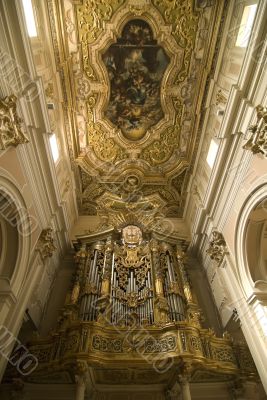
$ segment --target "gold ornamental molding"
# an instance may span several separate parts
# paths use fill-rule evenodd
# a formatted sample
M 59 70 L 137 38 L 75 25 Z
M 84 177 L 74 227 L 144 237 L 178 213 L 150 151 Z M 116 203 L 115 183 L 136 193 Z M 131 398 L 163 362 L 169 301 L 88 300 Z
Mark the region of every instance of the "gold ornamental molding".
M 90 368 L 96 382 L 115 383 L 127 382 L 139 384 L 144 383 L 162 383 L 169 386 L 174 376 L 186 377 L 190 381 L 198 380 L 201 373 L 203 381 L 209 382 L 217 373 L 217 381 L 231 381 L 241 374 L 245 379 L 257 380 L 257 372 L 251 355 L 247 346 L 233 341 L 229 334 L 225 333 L 222 338 L 217 337 L 212 329 L 202 328 L 203 316 L 188 275 L 185 255 L 181 243 L 177 245 L 166 239 L 160 240 L 135 225 L 129 225 L 116 232 L 107 230 L 105 235 L 97 234 L 81 238 L 74 246 L 76 251 L 72 282 L 66 293 L 65 303 L 59 314 L 56 327 L 46 338 L 36 338 L 27 344 L 27 348 L 33 358 L 38 359 L 38 367 L 24 378 L 30 382 L 62 382 L 62 377 L 66 376 L 63 381 L 74 382 L 78 371 Z M 51 230 L 45 230 L 41 236 L 48 248 L 45 254 L 50 254 Z M 10 372 L 9 379 L 16 378 L 18 371 L 14 368 Z M 134 375 L 129 376 L 129 371 L 135 371 Z
M 188 52 L 193 50 L 193 44 L 187 47 L 179 46 L 172 33 L 171 26 L 167 24 L 156 6 L 149 1 L 145 0 L 139 5 L 142 19 L 137 20 L 135 1 L 127 0 L 121 7 L 117 8 L 106 3 L 106 12 L 99 8 L 98 17 L 95 17 L 96 22 L 91 25 L 92 14 L 87 2 L 77 8 L 77 17 L 79 40 L 81 42 L 83 70 L 77 76 L 80 84 L 84 85 L 84 80 L 88 79 L 91 91 L 95 93 L 94 98 L 89 97 L 88 106 L 88 115 L 93 117 L 92 121 L 87 127 L 89 147 L 91 145 L 96 156 L 102 161 L 117 161 L 121 159 L 121 150 L 131 158 L 134 152 L 127 150 L 132 148 L 138 152 L 160 137 L 160 132 L 171 127 L 175 122 L 175 110 L 172 98 L 175 97 L 174 93 L 179 91 L 178 86 L 175 82 L 184 70 L 183 62 Z M 120 37 L 125 24 L 131 20 L 146 22 L 153 32 L 153 36 L 167 53 L 171 60 L 163 77 L 161 87 L 161 102 L 164 113 L 164 117 L 157 125 L 146 132 L 143 139 L 138 141 L 138 145 L 126 139 L 122 132 L 116 125 L 112 125 L 104 115 L 104 111 L 110 98 L 110 81 L 102 54 L 110 45 L 115 44 Z M 90 34 L 89 25 L 94 32 L 94 41 Z M 107 21 L 104 26 L 100 21 L 100 17 Z M 194 17 L 191 22 L 197 23 L 197 17 Z M 137 50 L 134 56 L 138 57 Z M 96 33 L 94 26 L 98 28 Z M 137 108 L 137 104 L 133 107 Z
M 261 105 L 256 106 L 257 119 L 256 124 L 252 125 L 248 128 L 248 132 L 252 135 L 243 147 L 244 149 L 249 150 L 254 154 L 263 154 L 264 157 L 267 158 L 267 108 Z
M 4 150 L 10 146 L 15 146 L 29 142 L 28 138 L 26 136 L 23 132 L 21 127 L 22 123 L 22 119 L 18 116 L 17 111 L 17 104 L 16 106 L 17 99 L 15 95 L 10 95 L 4 99 L 0 100 L 0 150 Z
M 224 2 L 212 1 L 207 2 L 183 0 L 141 0 L 137 5 L 135 0 L 85 0 L 65 1 L 47 0 L 51 31 L 55 57 L 61 79 L 66 129 L 71 158 L 80 178 L 78 200 L 81 215 L 94 215 L 114 212 L 114 218 L 130 213 L 142 196 L 142 211 L 159 207 L 159 214 L 166 217 L 182 217 L 186 198 L 186 190 L 193 164 L 193 154 L 196 154 L 200 132 L 198 128 L 202 101 L 206 92 L 206 77 L 210 71 L 223 10 Z M 134 196 L 128 193 L 139 193 Z
M 106 328 L 98 324 L 86 323 L 78 324 L 74 322 L 70 327 L 61 329 L 59 333 L 55 333 L 47 339 L 35 340 L 30 343 L 28 348 L 31 354 L 37 358 L 39 363 L 38 367 L 27 379 L 33 382 L 40 382 L 47 376 L 48 382 L 51 371 L 59 376 L 61 372 L 68 373 L 71 377 L 80 362 L 97 367 L 95 374 L 106 363 L 111 371 L 115 369 L 124 370 L 131 367 L 134 363 L 138 363 L 139 369 L 147 371 L 147 375 L 151 375 L 156 384 L 159 375 L 154 376 L 155 370 L 155 361 L 159 360 L 164 366 L 170 364 L 170 368 L 166 369 L 166 373 L 160 375 L 165 383 L 171 380 L 173 374 L 181 364 L 181 360 L 190 366 L 187 377 L 191 380 L 196 373 L 203 372 L 202 382 L 210 380 L 209 374 L 216 374 L 218 382 L 221 376 L 226 380 L 230 381 L 241 374 L 252 379 L 257 379 L 257 374 L 253 360 L 246 345 L 233 344 L 231 340 L 216 337 L 212 331 L 193 327 L 183 323 L 172 324 L 168 327 L 137 330 Z

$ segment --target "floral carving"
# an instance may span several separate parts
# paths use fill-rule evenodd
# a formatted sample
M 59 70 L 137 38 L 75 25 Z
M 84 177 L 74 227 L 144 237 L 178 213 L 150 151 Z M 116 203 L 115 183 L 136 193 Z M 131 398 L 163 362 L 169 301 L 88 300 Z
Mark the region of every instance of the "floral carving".
M 108 162 L 114 161 L 113 162 L 126 158 L 126 156 L 122 150 L 114 141 L 114 140 L 108 137 L 108 133 L 103 131 L 99 124 L 95 123 L 94 120 L 93 111 L 96 101 L 95 97 L 93 96 L 88 99 L 87 104 L 88 122 L 87 126 L 88 136 L 89 145 L 91 145 L 93 149 L 95 154 L 100 160 Z

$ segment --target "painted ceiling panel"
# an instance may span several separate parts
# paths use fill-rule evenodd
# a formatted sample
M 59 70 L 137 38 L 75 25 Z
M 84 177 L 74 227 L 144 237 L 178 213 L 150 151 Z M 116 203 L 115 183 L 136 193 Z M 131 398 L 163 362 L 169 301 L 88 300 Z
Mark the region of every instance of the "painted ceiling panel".
M 220 28 L 225 10 L 223 1 L 159 0 L 142 0 L 137 3 L 133 0 L 65 0 L 60 3 L 54 0 L 47 0 L 48 4 L 54 49 L 60 75 L 65 107 L 65 123 L 70 153 L 80 189 L 78 196 L 81 215 L 108 215 L 115 220 L 132 220 L 136 217 L 137 222 L 168 217 L 182 217 L 188 190 L 188 184 L 196 156 L 199 140 L 200 123 L 205 111 L 205 98 L 212 71 L 212 64 L 217 52 Z

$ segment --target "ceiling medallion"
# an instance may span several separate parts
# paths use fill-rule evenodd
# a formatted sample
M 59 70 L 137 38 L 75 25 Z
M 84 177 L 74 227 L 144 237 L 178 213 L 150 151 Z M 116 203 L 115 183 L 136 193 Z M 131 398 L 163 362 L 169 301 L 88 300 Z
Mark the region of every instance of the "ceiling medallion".
M 105 110 L 105 115 L 116 127 L 120 129 L 125 137 L 130 140 L 138 140 L 144 137 L 148 129 L 160 121 L 164 115 L 161 104 L 160 95 L 160 90 L 162 79 L 170 60 L 163 48 L 157 44 L 157 41 L 153 39 L 153 33 L 148 23 L 140 19 L 132 19 L 124 27 L 121 36 L 116 43 L 111 45 L 103 55 L 103 60 L 108 72 L 110 84 L 110 96 L 108 104 Z
M 142 184 L 140 180 L 139 176 L 138 176 L 134 174 L 131 174 L 127 176 L 123 184 L 123 189 L 124 187 L 125 192 L 132 193 L 130 192 L 135 192 L 139 189 L 140 189 L 141 184 Z

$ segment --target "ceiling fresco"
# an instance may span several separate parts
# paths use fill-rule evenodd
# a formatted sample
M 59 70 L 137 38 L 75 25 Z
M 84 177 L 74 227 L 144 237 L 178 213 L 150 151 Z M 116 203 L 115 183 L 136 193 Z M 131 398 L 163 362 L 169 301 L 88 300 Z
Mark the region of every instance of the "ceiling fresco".
M 103 56 L 103 60 L 107 69 L 110 83 L 110 96 L 108 105 L 105 111 L 105 115 L 116 127 L 120 129 L 125 137 L 130 140 L 137 140 L 143 138 L 150 127 L 160 121 L 164 114 L 161 106 L 160 93 L 161 82 L 167 66 L 169 63 L 169 59 L 162 47 L 158 46 L 155 40 L 153 40 L 153 34 L 151 29 L 145 21 L 138 19 L 133 19 L 128 22 L 123 29 L 122 35 L 115 44 L 112 44 Z
M 47 0 L 54 50 L 61 82 L 63 98 L 65 105 L 65 126 L 71 158 L 79 189 L 77 196 L 81 215 L 108 215 L 117 220 L 154 220 L 165 217 L 182 217 L 188 193 L 188 185 L 196 156 L 199 140 L 199 123 L 205 110 L 205 97 L 207 93 L 207 79 L 211 80 L 212 61 L 216 56 L 219 28 L 223 21 L 224 1 L 180 0 L 140 0 L 137 5 L 135 0 L 64 0 L 60 3 L 55 0 Z

